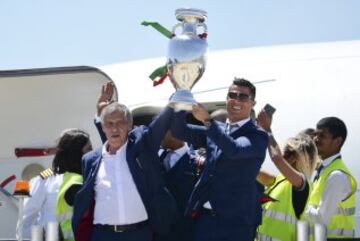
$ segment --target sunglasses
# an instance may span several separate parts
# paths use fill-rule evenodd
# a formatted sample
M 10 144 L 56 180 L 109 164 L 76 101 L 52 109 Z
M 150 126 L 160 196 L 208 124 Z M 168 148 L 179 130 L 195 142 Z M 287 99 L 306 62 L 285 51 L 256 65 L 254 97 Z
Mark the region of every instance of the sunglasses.
M 232 99 L 240 101 L 248 101 L 250 99 L 250 95 L 244 93 L 234 92 L 228 92 L 227 96 L 228 96 L 229 99 Z

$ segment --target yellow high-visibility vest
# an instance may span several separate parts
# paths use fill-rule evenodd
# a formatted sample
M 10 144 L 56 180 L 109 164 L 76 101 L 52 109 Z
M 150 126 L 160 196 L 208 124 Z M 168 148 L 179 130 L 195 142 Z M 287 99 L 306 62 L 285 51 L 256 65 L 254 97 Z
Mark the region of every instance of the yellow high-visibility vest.
M 276 179 L 274 184 L 266 189 L 265 193 L 278 201 L 269 201 L 263 205 L 262 224 L 258 229 L 257 240 L 262 241 L 296 241 L 296 228 L 297 218 L 293 207 L 292 200 L 292 184 L 282 175 L 278 175 Z
M 63 176 L 63 181 L 59 188 L 59 191 L 57 197 L 56 213 L 58 222 L 59 222 L 62 233 L 65 241 L 74 241 L 74 236 L 71 224 L 71 221 L 73 213 L 73 207 L 68 205 L 65 200 L 65 194 L 66 192 L 72 185 L 77 184 L 81 184 L 83 183 L 82 176 L 76 173 L 66 172 Z
M 355 195 L 357 187 L 356 180 L 340 158 L 338 158 L 325 168 L 321 173 L 318 180 L 313 183 L 313 188 L 310 194 L 308 205 L 316 208 L 319 207 L 320 202 L 325 188 L 327 179 L 331 172 L 337 170 L 341 171 L 346 174 L 349 178 L 350 183 L 352 192 L 348 197 L 339 204 L 336 214 L 331 217 L 329 222 L 327 226 L 327 238 L 336 238 L 355 237 L 355 211 L 356 199 Z M 311 235 L 313 235 L 311 227 L 310 231 Z

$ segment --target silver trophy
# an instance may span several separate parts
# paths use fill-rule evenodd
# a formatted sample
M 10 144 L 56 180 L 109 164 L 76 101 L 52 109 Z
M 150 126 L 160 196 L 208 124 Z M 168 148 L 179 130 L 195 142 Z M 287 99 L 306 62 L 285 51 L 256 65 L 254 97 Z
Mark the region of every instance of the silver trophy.
M 169 103 L 177 109 L 183 109 L 187 110 L 191 109 L 193 105 L 197 103 L 190 91 L 195 84 L 202 76 L 205 70 L 208 45 L 206 40 L 207 28 L 204 22 L 207 17 L 207 13 L 202 10 L 189 8 L 189 9 L 182 8 L 175 11 L 176 18 L 181 22 L 174 26 L 172 31 L 175 36 L 170 40 L 168 48 L 167 65 L 169 77 L 176 90 Z

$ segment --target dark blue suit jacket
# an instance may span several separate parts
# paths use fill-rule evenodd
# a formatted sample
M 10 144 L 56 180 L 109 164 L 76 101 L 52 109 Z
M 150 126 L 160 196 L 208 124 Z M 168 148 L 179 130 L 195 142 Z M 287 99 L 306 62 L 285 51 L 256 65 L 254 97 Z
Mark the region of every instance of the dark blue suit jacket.
M 189 154 L 186 154 L 181 157 L 173 167 L 168 171 L 162 174 L 166 185 L 168 189 L 174 197 L 177 203 L 180 213 L 184 213 L 186 205 L 195 184 L 198 178 L 196 172 L 196 165 L 195 160 L 192 160 Z
M 162 174 L 166 186 L 170 192 L 175 198 L 179 213 L 180 214 L 172 224 L 170 228 L 170 232 L 166 235 L 155 235 L 155 241 L 189 241 L 193 240 L 193 221 L 188 217 L 183 216 L 188 200 L 195 184 L 198 178 L 197 171 L 196 161 L 192 159 L 189 153 L 184 154 L 170 170 L 166 171 L 163 169 L 163 174 Z M 162 162 L 165 160 L 159 160 Z
M 134 181 L 143 202 L 149 218 L 150 223 L 156 232 L 162 233 L 166 233 L 172 220 L 175 215 L 176 209 L 175 201 L 165 187 L 160 174 L 158 151 L 161 141 L 169 128 L 173 112 L 172 108 L 166 108 L 148 127 L 142 126 L 134 128 L 128 135 L 128 141 L 126 153 L 127 162 Z M 88 233 L 87 229 L 81 226 L 88 226 L 92 224 L 92 215 L 94 204 L 94 187 L 97 174 L 101 160 L 101 149 L 84 154 L 82 165 L 84 183 L 82 187 L 75 197 L 74 210 L 72 221 L 72 225 L 74 233 L 78 240 L 82 239 L 80 233 L 85 230 Z
M 206 147 L 207 157 L 204 169 L 191 195 L 186 212 L 189 216 L 194 211 L 200 211 L 206 201 L 210 201 L 212 208 L 218 216 L 229 220 L 233 220 L 234 228 L 237 225 L 258 225 L 261 221 L 261 205 L 259 199 L 259 193 L 255 182 L 256 177 L 265 158 L 268 141 L 268 137 L 266 133 L 256 127 L 252 121 L 247 122 L 245 125 L 232 131 L 229 135 L 225 134 L 225 124 L 215 121 L 213 121 L 209 129 L 199 126 L 186 124 L 186 112 L 179 112 L 174 115 L 171 131 L 176 137 L 194 145 L 195 146 Z M 245 137 L 250 141 L 251 145 L 245 146 L 241 145 L 235 140 L 241 136 Z

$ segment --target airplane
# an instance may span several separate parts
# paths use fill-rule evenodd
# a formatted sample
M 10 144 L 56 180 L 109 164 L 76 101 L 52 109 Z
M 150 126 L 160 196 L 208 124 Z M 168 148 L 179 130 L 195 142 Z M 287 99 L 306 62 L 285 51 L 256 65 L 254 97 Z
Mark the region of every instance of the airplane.
M 94 146 L 99 146 L 101 142 L 93 125 L 96 101 L 102 84 L 108 81 L 114 81 L 116 88 L 116 100 L 127 105 L 133 112 L 135 123 L 149 119 L 162 107 L 166 105 L 170 96 L 175 90 L 168 79 L 161 85 L 152 88 L 152 82 L 148 77 L 153 70 L 166 63 L 166 58 L 155 58 L 96 67 L 70 67 L 6 71 L 0 71 L 0 102 L 3 118 L 0 130 L 0 168 L 0 240 L 14 239 L 17 216 L 16 200 L 11 196 L 14 186 L 14 179 L 29 179 L 51 164 L 54 142 L 63 129 L 71 127 L 80 127 L 89 132 Z M 314 127 L 318 120 L 326 116 L 336 116 L 345 121 L 348 129 L 348 137 L 342 149 L 342 157 L 358 181 L 360 180 L 360 167 L 357 163 L 357 149 L 360 144 L 360 115 L 355 104 L 359 102 L 357 82 L 360 76 L 360 40 L 299 44 L 213 51 L 208 53 L 205 73 L 191 91 L 197 101 L 211 111 L 225 107 L 227 89 L 235 77 L 245 78 L 255 83 L 257 90 L 255 111 L 259 112 L 268 102 L 277 109 L 274 115 L 272 129 L 279 143 L 284 143 L 286 139 L 309 127 Z M 356 226 L 356 237 L 360 236 L 359 194 L 357 197 Z M 267 156 L 262 168 L 276 174 L 277 170 Z

